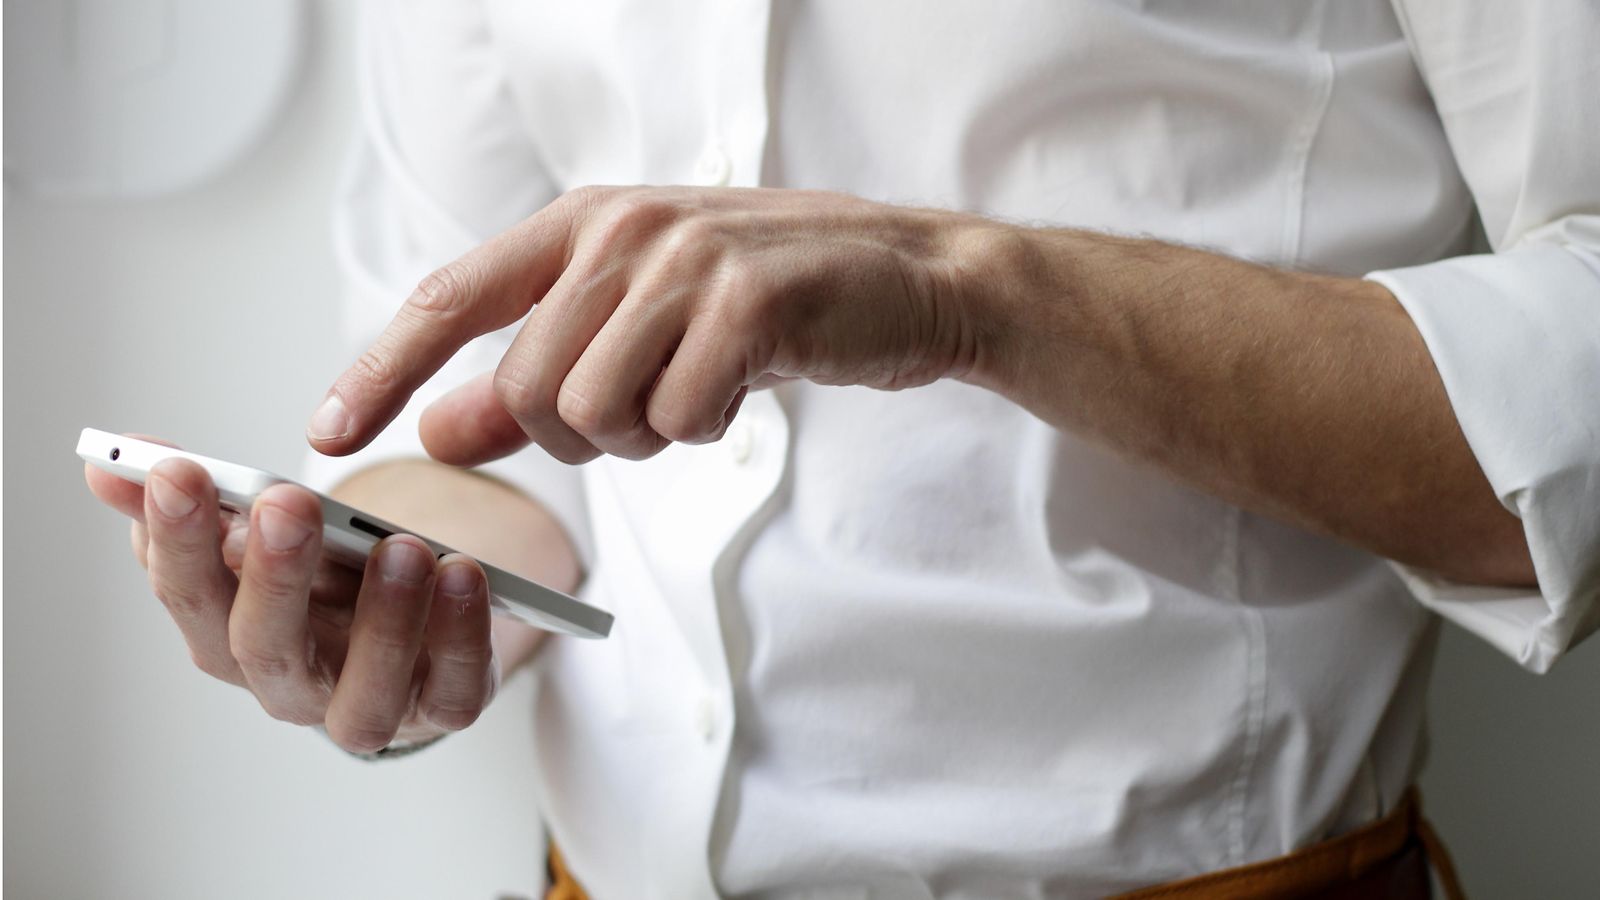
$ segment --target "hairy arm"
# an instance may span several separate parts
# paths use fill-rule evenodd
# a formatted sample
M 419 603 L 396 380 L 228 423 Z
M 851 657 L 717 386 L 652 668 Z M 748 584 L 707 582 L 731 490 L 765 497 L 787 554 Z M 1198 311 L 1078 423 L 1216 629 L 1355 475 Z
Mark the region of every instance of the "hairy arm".
M 1536 580 L 1520 522 L 1499 503 L 1465 440 L 1428 351 L 1407 313 L 1383 286 L 1364 280 L 1282 271 L 1180 246 L 1073 231 L 985 224 L 960 239 L 948 285 L 974 311 L 975 363 L 965 379 L 998 391 L 1052 424 L 1089 437 L 1233 503 L 1346 540 L 1387 557 L 1470 583 L 1530 585 Z
M 443 461 L 468 465 L 505 455 L 533 441 L 569 464 L 605 453 L 641 460 L 673 442 L 698 443 L 719 438 L 748 388 L 780 377 L 898 389 L 954 376 L 999 392 L 1055 426 L 1089 437 L 1241 506 L 1285 519 L 1459 581 L 1510 585 L 1535 581 L 1519 520 L 1500 505 L 1468 445 L 1423 338 L 1398 301 L 1377 283 L 1278 270 L 1188 248 L 1062 229 L 1026 228 L 960 213 L 889 206 L 839 194 L 781 190 L 590 187 L 577 190 L 425 279 L 376 342 L 333 386 L 309 433 L 315 447 L 334 456 L 354 452 L 395 417 L 411 393 L 471 338 L 515 321 L 539 303 L 495 370 L 434 404 L 421 425 L 430 452 Z

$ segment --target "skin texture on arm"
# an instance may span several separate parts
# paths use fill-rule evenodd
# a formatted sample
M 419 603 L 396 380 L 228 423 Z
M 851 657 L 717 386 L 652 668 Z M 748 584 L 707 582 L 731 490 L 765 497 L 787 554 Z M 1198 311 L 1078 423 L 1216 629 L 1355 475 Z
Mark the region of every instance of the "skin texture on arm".
M 439 540 L 480 560 L 571 594 L 582 580 L 576 551 L 564 529 L 540 504 L 507 485 L 489 478 L 429 460 L 396 460 L 360 470 L 329 492 L 336 499 Z M 492 641 L 503 679 L 529 660 L 548 634 L 509 617 L 495 616 L 491 618 Z
M 314 448 L 334 456 L 354 452 L 395 416 L 409 395 L 469 339 L 515 321 L 537 305 L 499 366 L 430 406 L 420 425 L 428 452 L 445 463 L 472 464 L 512 452 L 532 441 L 572 464 L 606 452 L 638 460 L 674 441 L 697 443 L 720 438 L 747 391 L 786 377 L 898 390 L 952 377 L 997 391 L 1055 426 L 1080 434 L 1233 502 L 1463 582 L 1529 585 L 1535 576 L 1519 521 L 1498 502 L 1463 435 L 1421 335 L 1397 301 L 1377 283 L 1272 269 L 1193 249 L 1071 230 L 1028 228 L 961 213 L 903 208 L 822 192 L 756 189 L 582 188 L 425 279 L 376 343 L 337 380 L 307 430 Z
M 1500 504 L 1470 450 L 1420 333 L 1390 291 L 1374 282 L 1285 271 L 1173 245 L 1072 231 L 999 227 L 978 237 L 962 259 L 977 261 L 952 280 L 967 292 L 987 291 L 981 303 L 999 335 L 968 379 L 999 391 L 1053 425 L 1080 433 L 1243 507 L 1298 524 L 1471 584 L 1531 585 L 1535 579 L 1520 521 Z

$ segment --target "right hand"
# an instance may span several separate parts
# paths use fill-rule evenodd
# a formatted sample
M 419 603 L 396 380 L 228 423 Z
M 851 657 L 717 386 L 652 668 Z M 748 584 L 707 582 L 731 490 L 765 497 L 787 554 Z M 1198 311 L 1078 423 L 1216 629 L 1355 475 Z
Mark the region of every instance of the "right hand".
M 470 725 L 493 698 L 501 676 L 491 636 L 489 601 L 484 573 L 473 559 L 457 554 L 436 560 L 420 539 L 402 534 L 383 540 L 360 572 L 321 557 L 321 505 L 313 493 L 288 483 L 263 491 L 247 519 L 219 512 L 216 489 L 204 468 L 185 460 L 167 460 L 154 467 L 143 487 L 86 465 L 86 479 L 96 498 L 133 519 L 132 540 L 136 557 L 149 573 L 151 586 L 181 630 L 196 666 L 216 678 L 248 689 L 272 717 L 303 725 L 323 725 L 334 742 L 350 752 L 372 752 L 396 740 L 421 741 Z

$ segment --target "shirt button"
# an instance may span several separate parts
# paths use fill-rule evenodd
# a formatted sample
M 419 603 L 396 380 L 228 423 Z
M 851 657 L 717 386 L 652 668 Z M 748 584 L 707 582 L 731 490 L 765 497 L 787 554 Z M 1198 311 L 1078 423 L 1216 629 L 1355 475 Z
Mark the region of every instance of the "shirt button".
M 742 465 L 748 463 L 751 458 L 754 448 L 754 435 L 752 427 L 745 423 L 735 421 L 729 428 L 724 437 L 730 458 L 737 464 Z
M 720 145 L 713 144 L 703 152 L 696 164 L 695 171 L 696 181 L 703 186 L 726 186 L 731 182 L 732 168 L 732 161 Z
M 709 695 L 703 695 L 696 705 L 694 723 L 696 731 L 704 742 L 710 743 L 716 737 L 717 719 L 714 699 Z

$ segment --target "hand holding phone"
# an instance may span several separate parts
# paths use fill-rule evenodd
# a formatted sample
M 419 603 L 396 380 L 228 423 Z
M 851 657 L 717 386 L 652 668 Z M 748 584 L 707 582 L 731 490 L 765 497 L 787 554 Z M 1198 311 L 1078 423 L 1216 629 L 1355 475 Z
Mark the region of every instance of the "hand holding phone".
M 470 724 L 493 695 L 499 671 L 489 637 L 492 578 L 475 561 L 410 535 L 357 532 L 374 552 L 360 555 L 361 570 L 330 558 L 352 559 L 349 543 L 330 537 L 329 516 L 342 517 L 348 507 L 267 473 L 104 432 L 86 431 L 78 450 L 94 467 L 86 475 L 97 496 L 135 519 L 136 551 L 143 549 L 152 585 L 183 633 L 196 664 L 213 676 L 250 689 L 273 716 L 302 724 L 325 724 L 330 735 L 345 749 L 368 753 L 395 740 L 416 741 Z M 609 616 L 594 609 L 604 620 L 589 620 L 601 635 L 609 628 Z M 233 545 L 234 569 L 224 555 L 224 539 Z M 386 531 L 399 531 L 378 519 L 363 519 Z

